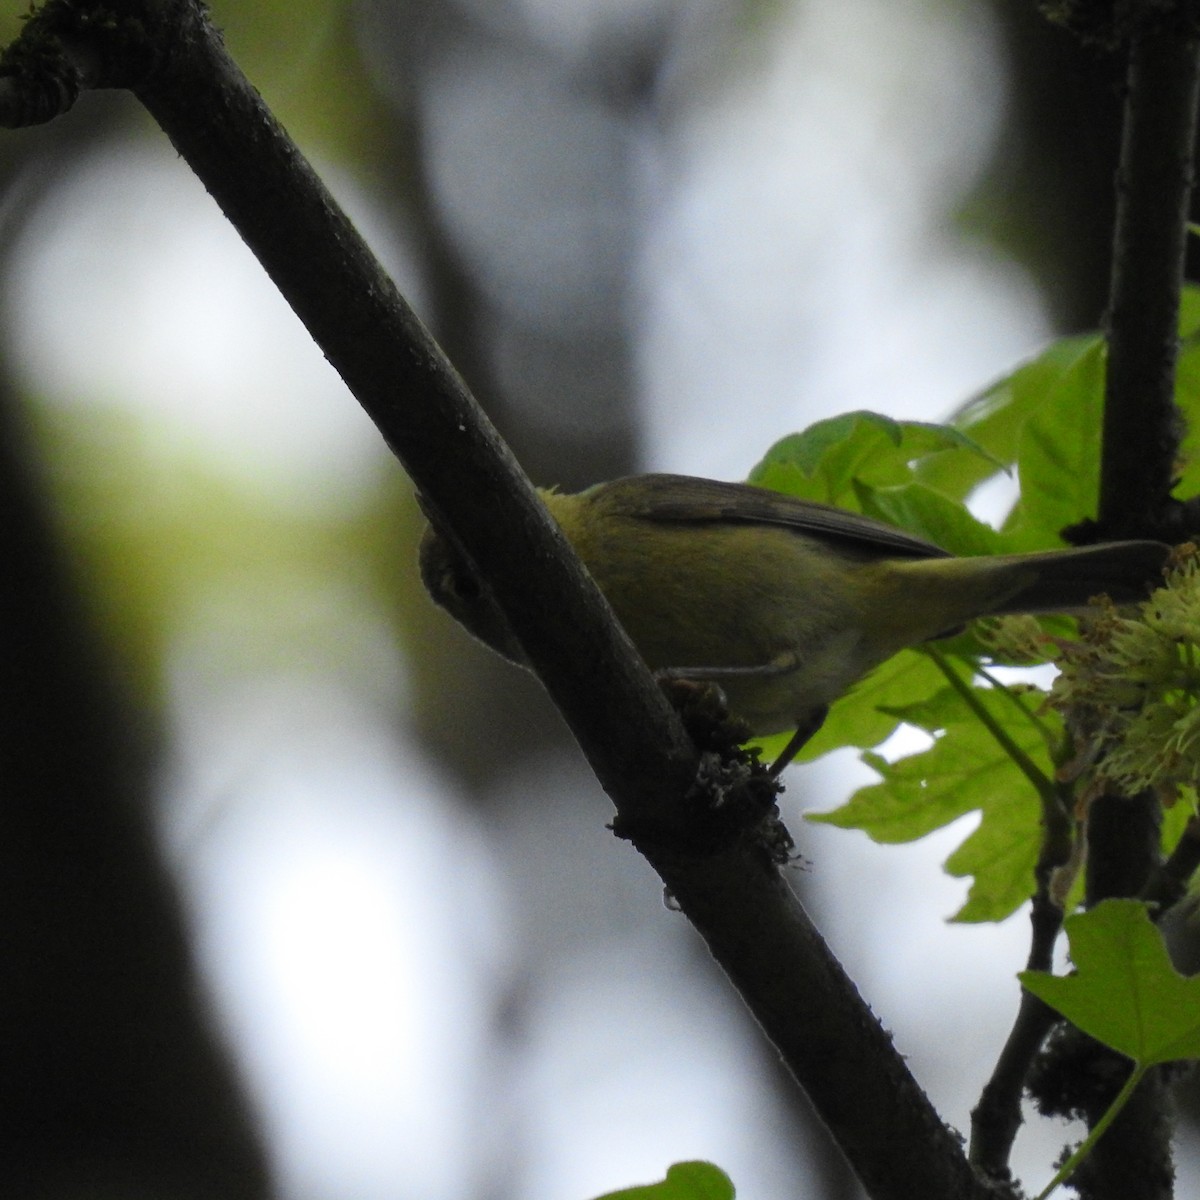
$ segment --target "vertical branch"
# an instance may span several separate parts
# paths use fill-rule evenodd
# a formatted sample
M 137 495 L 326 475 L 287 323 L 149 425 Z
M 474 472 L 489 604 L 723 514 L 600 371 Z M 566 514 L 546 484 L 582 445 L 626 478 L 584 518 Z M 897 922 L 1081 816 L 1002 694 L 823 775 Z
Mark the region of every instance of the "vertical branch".
M 1164 529 L 1183 424 L 1174 402 L 1179 306 L 1193 173 L 1197 102 L 1200 97 L 1200 37 L 1168 25 L 1140 35 L 1131 47 L 1120 169 L 1109 318 L 1109 354 L 1098 523 L 1105 532 Z M 1087 1196 L 1157 1199 L 1171 1196 L 1172 1184 L 1169 1102 L 1158 1072 L 1140 1087 L 1124 1118 L 1098 1145 L 1077 1182 Z M 1108 894 L 1137 894 L 1159 863 L 1158 802 L 1153 795 L 1105 799 L 1094 807 L 1090 822 L 1089 904 Z M 1089 1117 L 1094 1120 L 1101 1106 L 1094 1103 Z
M 1183 427 L 1174 399 L 1180 298 L 1192 181 L 1197 102 L 1200 97 L 1200 37 L 1184 24 L 1186 13 L 1134 32 L 1130 45 L 1108 323 L 1108 362 L 1098 518 L 1092 537 L 1157 534 L 1172 539 L 1183 510 L 1170 496 Z M 1172 1193 L 1170 1104 L 1160 1072 L 1152 1072 L 1076 1176 L 1077 1189 L 1090 1200 L 1168 1200 Z M 1105 796 L 1093 805 L 1089 818 L 1088 905 L 1111 895 L 1138 895 L 1160 863 L 1159 803 L 1152 793 L 1129 797 Z M 1068 1030 L 1043 1066 L 1047 1079 L 1060 1071 L 1069 1080 L 1071 1098 L 1094 1124 L 1110 1101 L 1124 1069 L 1111 1054 Z M 1086 1078 L 1107 1080 L 1106 1086 L 1088 1087 Z
M 239 1085 L 212 1028 L 195 976 L 180 903 L 156 850 L 147 808 L 152 766 L 151 740 L 99 645 L 60 547 L 15 399 L 0 382 L 0 614 L 0 654 L 4 683 L 0 691 L 0 966 L 0 1148 L 6 1196 L 129 1195 L 265 1200 L 271 1193 L 264 1154 Z
M 1011 1151 L 1022 1120 L 1021 1101 L 1030 1068 L 1051 1030 L 1061 1018 L 1036 996 L 1022 988 L 1017 1017 L 972 1115 L 969 1160 L 989 1178 L 1007 1180 Z M 1044 838 L 1035 874 L 1037 885 L 1031 908 L 1032 939 L 1026 969 L 1050 972 L 1053 968 L 1053 949 L 1062 928 L 1063 909 L 1050 890 L 1055 870 L 1065 864 L 1059 848 Z
M 1121 158 L 1117 181 L 1118 201 L 1108 321 L 1109 350 L 1098 524 L 1106 537 L 1162 528 L 1183 428 L 1174 401 L 1179 306 L 1193 169 L 1197 101 L 1200 94 L 1200 38 L 1170 27 L 1138 36 L 1131 48 Z
M 1170 1098 L 1161 1069 L 1148 1072 L 1119 1118 L 1096 1145 L 1075 1176 L 1075 1184 L 1087 1200 L 1170 1200 L 1173 1195 L 1172 1139 L 1174 1132 Z M 1089 855 L 1085 899 L 1090 906 L 1110 897 L 1139 896 L 1160 864 L 1161 804 L 1152 792 L 1143 792 L 1131 797 L 1104 795 L 1093 803 L 1089 816 Z M 1102 1117 L 1127 1074 L 1127 1060 L 1071 1029 L 1065 1032 L 1059 1052 L 1074 1056 L 1076 1086 L 1088 1075 L 1103 1082 L 1092 1086 L 1083 1085 L 1078 1094 L 1090 1128 Z

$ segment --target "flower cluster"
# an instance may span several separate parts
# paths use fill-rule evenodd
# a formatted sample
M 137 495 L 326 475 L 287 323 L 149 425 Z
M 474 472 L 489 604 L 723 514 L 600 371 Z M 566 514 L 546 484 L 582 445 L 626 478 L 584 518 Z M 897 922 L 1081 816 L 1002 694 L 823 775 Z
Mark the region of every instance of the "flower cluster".
M 1028 613 L 980 619 L 975 623 L 974 629 L 979 642 L 992 660 L 999 664 L 1030 665 L 1045 663 L 1051 642 L 1039 618 Z
M 1128 794 L 1152 788 L 1169 804 L 1185 789 L 1194 793 L 1200 780 L 1200 551 L 1190 544 L 1177 551 L 1165 583 L 1128 616 L 1105 601 L 1081 625 L 1081 640 L 1059 643 L 1059 675 L 1051 689 L 1050 704 L 1062 712 L 1077 744 L 1074 772 L 1090 771 L 1094 787 L 1111 786 Z

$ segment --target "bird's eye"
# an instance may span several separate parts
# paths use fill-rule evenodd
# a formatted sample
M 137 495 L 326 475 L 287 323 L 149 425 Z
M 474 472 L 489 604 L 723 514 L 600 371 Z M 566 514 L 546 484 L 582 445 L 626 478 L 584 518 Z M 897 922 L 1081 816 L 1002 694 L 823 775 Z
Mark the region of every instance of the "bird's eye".
M 480 585 L 474 576 L 466 572 L 456 571 L 450 575 L 449 582 L 451 589 L 456 596 L 462 600 L 471 601 L 478 599 L 481 593 Z

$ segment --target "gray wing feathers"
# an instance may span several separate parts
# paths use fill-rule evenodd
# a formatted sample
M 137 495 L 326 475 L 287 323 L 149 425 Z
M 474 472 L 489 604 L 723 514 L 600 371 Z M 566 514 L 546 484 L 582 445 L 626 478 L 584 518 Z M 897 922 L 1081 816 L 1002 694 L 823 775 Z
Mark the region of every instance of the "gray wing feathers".
M 949 553 L 934 544 L 869 517 L 832 506 L 790 497 L 764 488 L 672 474 L 652 474 L 623 478 L 598 486 L 596 498 L 615 511 L 631 517 L 666 522 L 694 523 L 717 522 L 776 525 L 901 557 L 949 557 Z

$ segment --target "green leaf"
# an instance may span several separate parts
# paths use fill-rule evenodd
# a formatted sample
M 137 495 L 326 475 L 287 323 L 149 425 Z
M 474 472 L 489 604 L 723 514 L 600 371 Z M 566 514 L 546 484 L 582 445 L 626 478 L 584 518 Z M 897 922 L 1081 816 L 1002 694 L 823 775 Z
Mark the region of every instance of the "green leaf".
M 1106 353 L 1104 343 L 1096 338 L 1079 354 L 1069 369 L 1063 371 L 1022 426 L 1017 445 L 1017 467 L 1022 493 L 1005 528 L 1016 547 L 1034 549 L 1057 544 L 1061 528 L 1095 514 L 1098 490 Z
M 958 410 L 952 418 L 953 425 L 967 434 L 987 454 L 1000 463 L 1009 465 L 1017 463 L 1019 442 L 1025 423 L 1040 411 L 1078 371 L 1080 360 L 1088 358 L 1102 342 L 1098 333 L 1056 340 L 1036 357 L 997 381 Z M 963 498 L 978 484 L 996 472 L 985 468 L 985 459 L 946 455 L 930 459 L 921 464 L 920 474 L 923 481 L 955 497 Z
M 1168 856 L 1175 850 L 1188 824 L 1196 812 L 1195 796 L 1188 798 L 1182 798 L 1168 807 L 1164 807 L 1161 831 L 1161 844 L 1164 857 Z
M 799 497 L 853 508 L 856 504 L 855 486 L 860 483 L 883 486 L 907 483 L 913 480 L 913 464 L 952 451 L 985 456 L 988 475 L 1002 465 L 993 461 L 961 431 L 948 426 L 917 422 L 900 422 L 873 412 L 857 411 L 821 421 L 776 443 L 750 474 L 749 482 Z
M 1200 489 L 1200 289 L 1194 287 L 1185 289 L 1181 325 L 1184 329 L 1176 371 L 1175 400 L 1185 419 L 1185 432 L 1181 450 L 1182 469 L 1180 480 L 1174 491 L 1177 496 L 1185 498 L 1195 495 Z
M 1134 1066 L 1117 1095 L 1080 1145 L 1037 1198 L 1044 1200 L 1083 1163 L 1130 1099 L 1148 1069 L 1156 1065 L 1200 1057 L 1200 976 L 1186 977 L 1174 970 L 1160 931 L 1151 921 L 1145 905 L 1138 900 L 1115 899 L 1102 902 L 1089 912 L 1068 918 L 1065 924 L 1076 972 L 1067 978 L 1030 970 L 1019 974 L 1022 985 L 1089 1035 L 1132 1060 Z
M 914 841 L 973 811 L 980 811 L 981 822 L 944 864 L 950 874 L 975 877 L 966 904 L 954 917 L 960 921 L 1000 920 L 1012 913 L 1033 892 L 1033 871 L 1040 843 L 1040 801 L 1034 788 L 992 736 L 951 688 L 944 686 L 933 695 L 889 710 L 892 715 L 936 736 L 930 748 L 891 763 L 870 752 L 862 758 L 880 774 L 880 782 L 862 788 L 837 810 L 809 815 L 809 819 L 846 828 L 859 828 L 880 844 Z M 1048 774 L 1051 770 L 1044 732 L 1038 722 L 1052 719 L 1034 715 L 1041 703 L 1040 694 L 1006 694 L 995 688 L 974 688 L 977 699 L 1019 748 Z
M 1200 977 L 1183 977 L 1172 966 L 1160 931 L 1150 920 L 1144 904 L 1135 900 L 1106 900 L 1088 912 L 1069 917 L 1065 924 L 1076 972 L 1067 978 L 1034 971 L 1022 972 L 1019 977 L 1024 986 L 1089 1035 L 1144 1067 L 1178 1060 L 1200 1057 Z
M 861 511 L 868 515 L 913 532 L 956 554 L 975 555 L 998 553 L 1002 548 L 1000 535 L 993 529 L 973 516 L 963 504 L 922 483 L 915 482 L 897 486 L 879 488 L 859 482 L 855 489 Z
M 831 751 L 849 746 L 861 749 L 878 745 L 891 736 L 901 722 L 891 709 L 910 701 L 931 695 L 945 685 L 943 676 L 926 656 L 914 651 L 903 651 L 880 666 L 834 704 L 823 726 L 798 756 L 799 762 L 812 761 Z M 770 761 L 782 750 L 790 733 L 757 741 L 763 747 L 765 760 Z
M 899 421 L 862 410 L 822 421 L 775 444 L 750 475 L 750 482 L 804 498 L 856 508 L 862 503 L 863 488 L 880 489 L 917 484 L 952 501 L 964 501 L 978 484 L 1012 465 L 1018 468 L 1023 493 L 1007 524 L 1006 550 L 1045 548 L 1059 543 L 1058 530 L 1094 512 L 1097 490 L 1105 353 L 1103 338 L 1096 334 L 1060 340 L 960 409 L 951 426 Z
M 1104 341 L 1099 333 L 1090 333 L 1055 340 L 1035 357 L 1000 379 L 962 406 L 951 418 L 953 425 L 967 433 L 975 442 L 1001 462 L 1016 462 L 1018 441 L 1024 423 L 1046 403 L 1046 399 L 1077 373 L 1081 361 L 1090 357 Z
M 1186 282 L 1182 289 L 1180 297 L 1180 308 L 1179 329 L 1180 337 L 1186 339 L 1195 335 L 1200 329 L 1200 285 Z
M 713 1164 L 702 1161 L 675 1163 L 669 1167 L 664 1181 L 605 1194 L 595 1200 L 734 1200 L 735 1191 L 729 1177 Z

